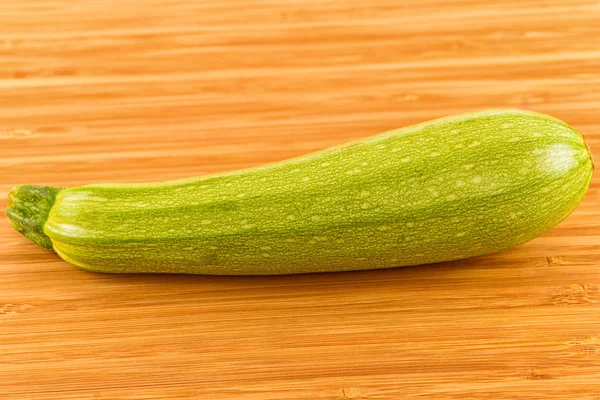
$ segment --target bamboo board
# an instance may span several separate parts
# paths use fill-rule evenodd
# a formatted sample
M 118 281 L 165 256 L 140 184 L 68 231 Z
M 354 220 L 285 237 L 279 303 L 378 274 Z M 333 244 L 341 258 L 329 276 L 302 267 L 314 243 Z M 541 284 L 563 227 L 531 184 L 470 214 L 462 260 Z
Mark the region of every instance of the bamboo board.
M 564 223 L 544 236 L 508 252 L 468 260 L 418 267 L 363 272 L 275 277 L 117 276 L 83 272 L 28 242 L 10 228 L 5 213 L 7 192 L 23 182 L 70 187 L 95 182 L 151 181 L 193 176 L 272 162 L 440 116 L 495 107 L 517 107 L 548 113 L 564 120 L 584 134 L 600 166 L 600 4 L 596 1 L 402 1 L 273 0 L 215 2 L 192 0 L 107 1 L 17 0 L 0 2 L 0 398 L 5 399 L 461 399 L 600 399 L 600 180 L 595 177 L 585 202 Z

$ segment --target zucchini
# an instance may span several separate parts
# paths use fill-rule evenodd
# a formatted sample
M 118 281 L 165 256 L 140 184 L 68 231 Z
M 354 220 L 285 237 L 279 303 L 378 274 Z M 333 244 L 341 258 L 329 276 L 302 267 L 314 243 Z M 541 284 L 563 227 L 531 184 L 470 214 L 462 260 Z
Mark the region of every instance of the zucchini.
M 96 184 L 66 189 L 28 185 L 15 187 L 9 194 L 7 213 L 14 228 L 42 247 L 51 248 L 64 260 L 88 271 L 125 273 L 256 274 L 285 274 L 370 269 L 414 265 L 460 259 L 509 249 L 543 234 L 567 217 L 583 199 L 590 184 L 593 167 L 591 155 L 582 136 L 561 121 L 545 115 L 517 110 L 493 110 L 444 118 L 393 131 L 281 162 L 254 168 L 187 179 L 145 184 Z

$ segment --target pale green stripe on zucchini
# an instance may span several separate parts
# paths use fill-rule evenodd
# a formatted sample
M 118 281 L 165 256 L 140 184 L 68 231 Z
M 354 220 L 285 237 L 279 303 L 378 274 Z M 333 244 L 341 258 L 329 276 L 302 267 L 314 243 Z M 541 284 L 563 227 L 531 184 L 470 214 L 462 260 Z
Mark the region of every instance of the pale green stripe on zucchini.
M 15 228 L 45 248 L 50 244 L 63 259 L 82 268 L 104 272 L 163 272 L 205 274 L 280 274 L 369 269 L 420 264 L 459 259 L 508 249 L 537 237 L 562 221 L 581 202 L 590 183 L 593 167 L 590 153 L 582 137 L 562 121 L 540 114 L 515 110 L 495 110 L 444 118 L 378 135 L 301 157 L 256 168 L 175 181 L 146 184 L 98 184 L 60 190 L 34 186 L 18 186 L 10 193 L 8 214 Z M 31 193 L 47 193 L 46 197 L 32 202 Z

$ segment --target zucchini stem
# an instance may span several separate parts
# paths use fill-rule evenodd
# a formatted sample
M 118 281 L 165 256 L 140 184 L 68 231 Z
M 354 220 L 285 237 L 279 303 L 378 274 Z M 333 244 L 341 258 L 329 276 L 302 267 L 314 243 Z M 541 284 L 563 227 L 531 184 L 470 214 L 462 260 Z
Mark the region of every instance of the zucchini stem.
M 32 185 L 21 185 L 13 188 L 8 195 L 8 207 L 6 212 L 12 226 L 19 232 L 31 241 L 44 248 L 49 249 L 53 247 L 51 239 L 44 233 L 43 229 L 48 217 L 50 211 L 55 202 L 56 196 L 63 189 L 55 187 Z

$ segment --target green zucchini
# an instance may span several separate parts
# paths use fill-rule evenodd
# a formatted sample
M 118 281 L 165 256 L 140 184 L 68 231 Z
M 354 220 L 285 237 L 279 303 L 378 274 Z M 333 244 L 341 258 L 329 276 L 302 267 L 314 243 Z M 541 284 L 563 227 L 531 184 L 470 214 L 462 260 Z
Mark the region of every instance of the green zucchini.
M 583 199 L 590 184 L 593 168 L 591 155 L 582 136 L 561 121 L 538 113 L 515 110 L 493 110 L 444 118 L 393 131 L 282 162 L 248 169 L 188 179 L 146 184 L 96 184 L 66 189 L 27 185 L 15 187 L 9 194 L 7 213 L 13 226 L 36 244 L 53 249 L 62 259 L 86 270 L 125 273 L 254 274 L 284 274 L 369 269 L 414 265 L 460 259 L 509 249 L 543 234 L 567 217 Z

